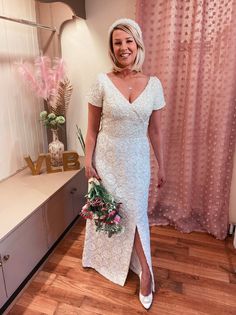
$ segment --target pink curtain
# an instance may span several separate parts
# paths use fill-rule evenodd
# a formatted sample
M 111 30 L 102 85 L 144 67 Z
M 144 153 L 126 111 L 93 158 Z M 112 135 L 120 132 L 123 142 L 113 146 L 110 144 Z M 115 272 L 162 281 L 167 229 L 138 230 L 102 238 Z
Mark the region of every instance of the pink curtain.
M 149 217 L 151 225 L 171 225 L 184 232 L 199 231 L 207 232 L 222 240 L 227 236 L 228 222 L 228 209 L 236 131 L 236 0 L 177 0 L 137 0 L 137 21 L 142 27 L 146 50 L 145 73 L 158 76 L 162 82 L 167 105 L 163 112 L 162 119 L 162 127 L 164 139 L 164 152 L 167 180 L 166 185 L 161 189 L 157 189 L 157 164 L 152 154 L 152 169 L 149 203 Z

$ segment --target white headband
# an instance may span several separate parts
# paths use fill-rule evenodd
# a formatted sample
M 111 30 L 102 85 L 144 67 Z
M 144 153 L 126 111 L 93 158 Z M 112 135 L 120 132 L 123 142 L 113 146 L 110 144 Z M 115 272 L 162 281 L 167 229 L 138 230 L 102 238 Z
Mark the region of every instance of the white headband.
M 109 36 L 113 30 L 117 25 L 122 24 L 127 24 L 131 26 L 139 33 L 140 37 L 142 37 L 142 32 L 140 27 L 134 20 L 126 18 L 121 18 L 123 19 L 119 19 L 114 22 L 109 28 L 108 32 Z

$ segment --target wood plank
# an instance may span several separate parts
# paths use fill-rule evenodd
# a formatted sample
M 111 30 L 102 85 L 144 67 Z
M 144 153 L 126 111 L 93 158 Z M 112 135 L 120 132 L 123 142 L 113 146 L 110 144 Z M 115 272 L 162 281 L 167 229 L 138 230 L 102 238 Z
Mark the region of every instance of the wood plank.
M 200 300 L 201 299 L 202 303 L 207 303 L 210 301 L 216 303 L 217 303 L 220 297 L 221 301 L 220 304 L 224 306 L 231 306 L 235 308 L 236 310 L 236 302 L 235 295 L 232 291 L 231 293 L 221 290 L 221 287 L 217 288 L 212 288 L 204 286 L 198 286 L 194 284 L 184 283 L 182 287 L 183 288 L 183 292 L 186 296 L 195 297 L 197 296 Z
M 119 306 L 121 302 L 122 305 L 128 305 L 128 306 L 132 305 L 132 303 L 136 304 L 136 297 L 133 296 L 133 294 L 128 293 L 123 290 L 120 290 L 119 294 L 119 298 L 117 301 L 117 290 L 111 290 L 109 286 L 104 287 L 99 285 L 94 286 L 94 284 L 89 283 L 82 281 L 77 281 L 79 280 L 74 281 L 66 277 L 60 276 L 58 276 L 54 282 L 53 281 L 52 287 L 69 291 L 67 292 L 72 292 L 82 294 L 91 297 L 96 296 L 99 300 L 99 298 L 105 302 L 116 304 L 116 302 Z M 117 285 L 113 284 L 111 285 L 115 286 Z
M 210 249 L 210 248 L 203 247 L 198 245 L 191 245 L 191 247 L 189 249 L 189 256 L 192 257 L 201 258 L 208 261 L 214 261 L 218 264 L 222 263 L 223 264 L 229 265 L 229 263 L 232 264 L 236 264 L 236 255 L 234 254 L 230 254 L 225 250 L 221 250 L 214 248 Z
M 45 296 L 42 296 L 39 294 L 35 296 L 31 294 L 29 290 L 26 291 L 28 292 L 23 293 L 17 303 L 17 305 L 21 306 L 31 311 L 41 312 L 41 314 L 53 315 L 54 314 L 57 307 L 57 302 Z
M 211 268 L 206 265 L 200 264 L 188 263 L 176 261 L 170 261 L 169 259 L 158 257 L 160 258 L 153 257 L 152 262 L 153 260 L 153 266 L 164 268 L 171 270 L 183 272 L 191 275 L 204 277 L 210 279 L 214 279 L 229 283 L 229 276 L 227 272 L 223 270 L 219 270 Z
M 208 233 L 199 232 L 183 233 L 173 228 L 168 226 L 169 227 L 152 226 L 151 229 L 151 235 L 153 234 L 172 237 L 175 237 L 179 239 L 179 241 L 189 243 L 187 242 L 192 241 L 195 243 L 201 243 L 201 244 L 214 246 L 222 248 L 225 246 L 225 242 L 220 240 L 218 240 L 211 235 L 207 234 Z
M 83 310 L 80 308 L 78 308 L 69 304 L 61 303 L 59 303 L 57 310 L 56 309 L 55 315 L 77 315 L 75 314 L 82 315 L 103 315 L 103 314 L 97 311 L 93 312 L 94 311 L 89 311 Z
M 154 309 L 156 310 L 156 314 L 167 315 L 167 314 L 180 315 L 178 314 L 195 315 L 235 315 L 235 308 L 224 306 L 217 303 L 213 303 L 209 301 L 203 301 L 196 296 L 194 297 L 189 297 L 185 295 L 171 292 L 167 289 L 160 289 L 160 290 L 156 299 L 156 303 L 154 305 Z
M 38 311 L 29 309 L 23 306 L 16 304 L 13 309 L 8 312 L 9 315 L 18 315 L 22 314 L 27 315 L 45 315 L 45 313 Z

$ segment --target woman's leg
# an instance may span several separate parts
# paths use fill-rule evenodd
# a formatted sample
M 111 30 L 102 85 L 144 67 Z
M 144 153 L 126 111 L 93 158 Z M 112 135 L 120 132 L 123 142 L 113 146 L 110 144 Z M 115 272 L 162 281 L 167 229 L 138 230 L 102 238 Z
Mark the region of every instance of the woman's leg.
M 151 275 L 149 267 L 143 250 L 142 245 L 137 228 L 136 227 L 135 235 L 134 244 L 137 255 L 139 259 L 142 270 L 141 289 L 140 287 L 141 293 L 142 295 L 146 296 L 150 294 L 151 292 Z

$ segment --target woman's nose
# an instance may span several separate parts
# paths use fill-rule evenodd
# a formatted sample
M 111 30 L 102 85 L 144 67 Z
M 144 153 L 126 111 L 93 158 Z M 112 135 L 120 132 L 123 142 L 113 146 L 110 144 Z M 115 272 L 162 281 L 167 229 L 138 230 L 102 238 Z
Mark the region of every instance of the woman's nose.
M 127 50 L 127 43 L 125 41 L 121 43 L 121 49 L 125 50 L 126 48 Z

